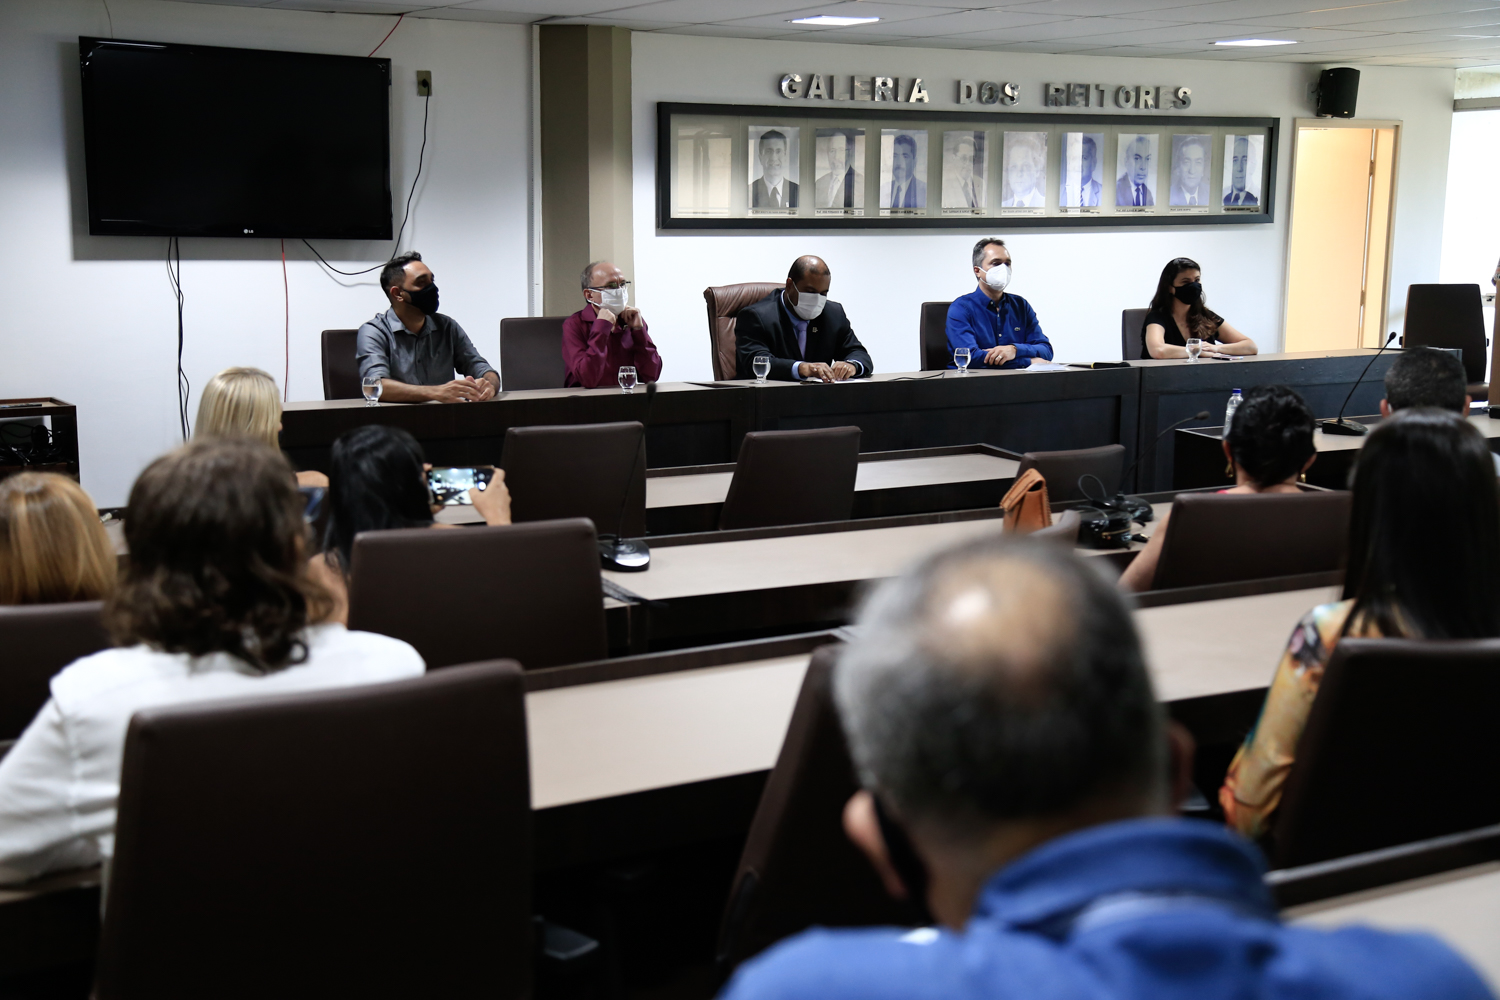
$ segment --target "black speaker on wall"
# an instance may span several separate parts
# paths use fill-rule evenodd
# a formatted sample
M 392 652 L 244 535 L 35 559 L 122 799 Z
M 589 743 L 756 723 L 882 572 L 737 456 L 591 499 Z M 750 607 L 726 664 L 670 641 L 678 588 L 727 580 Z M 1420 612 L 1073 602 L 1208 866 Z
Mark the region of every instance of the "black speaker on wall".
M 1316 114 L 1320 117 L 1352 118 L 1355 113 L 1360 73 L 1357 69 L 1342 67 L 1324 70 L 1320 75 L 1317 91 Z

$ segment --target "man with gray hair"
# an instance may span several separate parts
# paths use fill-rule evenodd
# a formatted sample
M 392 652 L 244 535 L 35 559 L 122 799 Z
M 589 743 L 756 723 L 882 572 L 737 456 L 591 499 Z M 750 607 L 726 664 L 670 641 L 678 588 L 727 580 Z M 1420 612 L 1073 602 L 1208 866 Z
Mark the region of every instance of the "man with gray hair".
M 1255 847 L 1217 825 L 1171 817 L 1171 804 L 1185 788 L 1191 752 L 1187 736 L 1169 738 L 1128 611 L 1118 594 L 1087 562 L 1046 541 L 1000 538 L 937 554 L 878 590 L 862 612 L 859 635 L 836 668 L 833 693 L 864 788 L 845 807 L 844 826 L 895 896 L 922 895 L 939 926 L 912 932 L 895 929 L 813 929 L 744 964 L 723 994 L 730 1000 L 913 1000 L 1193 997 L 1490 997 L 1484 983 L 1453 952 L 1432 938 L 1351 928 L 1328 932 L 1281 925 Z

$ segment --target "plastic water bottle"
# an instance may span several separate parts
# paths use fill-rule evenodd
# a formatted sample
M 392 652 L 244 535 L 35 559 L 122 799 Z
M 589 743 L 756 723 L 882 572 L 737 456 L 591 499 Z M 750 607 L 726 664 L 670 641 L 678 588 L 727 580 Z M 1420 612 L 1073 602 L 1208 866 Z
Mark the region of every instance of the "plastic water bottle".
M 1243 401 L 1242 390 L 1238 388 L 1234 388 L 1227 404 L 1223 428 L 1223 438 L 1227 440 L 1232 420 L 1237 409 Z

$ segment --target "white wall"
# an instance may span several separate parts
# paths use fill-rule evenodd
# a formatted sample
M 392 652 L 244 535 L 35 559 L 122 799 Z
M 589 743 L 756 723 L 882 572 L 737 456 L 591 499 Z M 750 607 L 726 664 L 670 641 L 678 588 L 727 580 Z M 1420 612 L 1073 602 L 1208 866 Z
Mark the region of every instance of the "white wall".
M 1454 115 L 1447 183 L 1447 202 L 1444 222 L 1440 281 L 1447 283 L 1478 283 L 1486 295 L 1496 290 L 1490 283 L 1500 256 L 1500 190 L 1495 183 L 1496 164 L 1500 164 L 1500 110 L 1461 112 Z M 1493 305 L 1485 309 L 1486 330 L 1493 330 Z
M 51 395 L 78 404 L 82 481 L 100 507 L 123 505 L 137 471 L 179 439 L 175 392 L 176 315 L 163 264 L 164 238 L 88 237 L 82 178 L 77 36 L 110 34 L 100 0 L 5 1 L 0 9 L 0 169 L 0 241 L 10 253 L 0 309 L 0 397 Z M 527 313 L 527 138 L 530 76 L 529 27 L 407 18 L 379 52 L 394 61 L 392 190 L 398 191 L 397 224 L 415 168 L 423 118 L 413 73 L 425 68 L 435 75 L 426 161 L 403 248 L 421 249 L 439 278 L 444 308 L 464 325 L 482 353 L 498 364 L 498 319 Z M 186 239 L 182 241 L 186 336 L 184 364 L 195 391 L 216 371 L 235 364 L 263 366 L 281 382 L 286 365 L 282 271 L 277 240 Z M 365 56 L 390 29 L 394 17 L 317 13 L 147 0 L 109 0 L 115 37 Z M 287 243 L 290 314 L 290 399 L 321 399 L 319 330 L 358 325 L 384 306 L 373 275 L 339 279 L 322 270 L 299 243 Z M 318 249 L 341 269 L 356 270 L 385 260 L 391 245 L 326 241 Z
M 799 105 L 776 96 L 774 85 L 783 71 L 924 76 L 932 96 L 931 110 L 955 110 L 952 82 L 961 77 L 1021 83 L 1020 112 L 1040 112 L 1043 83 L 1064 81 L 1187 85 L 1193 89 L 1192 115 L 1281 117 L 1282 125 L 1275 224 L 1262 226 L 1046 231 L 997 220 L 992 232 L 1005 236 L 1016 260 L 1013 289 L 1032 303 L 1061 360 L 1118 359 L 1120 309 L 1146 305 L 1165 261 L 1184 254 L 1201 262 L 1210 305 L 1270 351 L 1280 348 L 1293 118 L 1314 115 L 1305 93 L 1321 67 L 1294 64 L 1103 58 L 730 39 L 636 33 L 633 54 L 636 277 L 640 303 L 665 360 L 664 379 L 702 379 L 712 376 L 702 302 L 696 291 L 714 283 L 781 279 L 794 256 L 813 252 L 827 260 L 834 274 L 832 296 L 845 304 L 855 329 L 883 371 L 919 368 L 917 341 L 919 302 L 953 297 L 974 289 L 968 253 L 980 230 L 857 233 L 779 232 L 699 235 L 689 231 L 658 232 L 655 227 L 656 102 L 751 103 L 794 114 Z M 1452 70 L 1362 67 L 1358 116 L 1404 121 L 1394 241 L 1392 323 L 1399 327 L 1407 283 L 1437 280 L 1453 82 Z M 920 115 L 921 105 L 893 105 Z

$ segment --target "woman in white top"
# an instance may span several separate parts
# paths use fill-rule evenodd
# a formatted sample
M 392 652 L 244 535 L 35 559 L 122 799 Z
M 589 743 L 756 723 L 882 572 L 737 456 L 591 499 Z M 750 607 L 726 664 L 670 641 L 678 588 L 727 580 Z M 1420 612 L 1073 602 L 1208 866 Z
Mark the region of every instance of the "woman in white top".
M 151 464 L 133 485 L 124 529 L 130 550 L 124 575 L 105 612 L 119 647 L 77 660 L 51 680 L 52 696 L 0 765 L 0 883 L 17 883 L 48 872 L 97 864 L 111 855 L 124 740 L 131 716 L 141 708 L 201 700 L 250 697 L 415 677 L 425 670 L 421 656 L 406 642 L 323 622 L 332 604 L 328 593 L 308 578 L 302 501 L 285 459 L 266 445 L 246 439 L 199 439 Z

